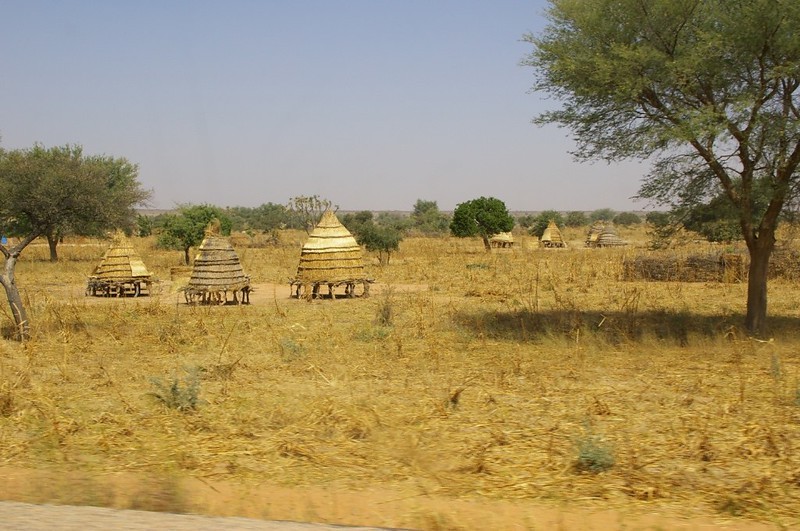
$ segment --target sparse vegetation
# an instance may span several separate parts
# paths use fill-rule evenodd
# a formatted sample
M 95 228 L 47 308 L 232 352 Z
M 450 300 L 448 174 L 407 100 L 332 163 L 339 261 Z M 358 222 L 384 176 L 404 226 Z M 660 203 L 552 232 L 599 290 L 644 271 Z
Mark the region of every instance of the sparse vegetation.
M 795 280 L 775 279 L 773 342 L 752 341 L 740 328 L 746 284 L 621 281 L 624 257 L 646 252 L 646 227 L 623 228 L 636 248 L 583 249 L 584 228 L 563 228 L 571 247 L 556 252 L 532 247 L 533 237 L 522 233 L 515 253 L 486 254 L 479 239 L 407 237 L 389 265 L 367 265 L 375 281 L 370 298 L 305 301 L 290 298 L 286 279 L 296 272 L 304 232 L 280 231 L 275 246 L 247 249 L 240 256 L 256 287 L 250 306 L 199 307 L 178 303 L 170 272 L 176 253 L 155 247 L 155 236 L 131 241 L 161 284 L 151 296 L 133 300 L 83 297 L 85 277 L 107 246 L 101 241 L 64 242 L 61 263 L 54 268 L 45 242 L 34 242 L 18 264 L 31 314 L 31 339 L 25 343 L 0 340 L 0 461 L 30 474 L 26 485 L 52 485 L 46 489 L 19 488 L 19 472 L 1 474 L 0 496 L 28 501 L 62 500 L 120 506 L 161 507 L 178 510 L 424 529 L 431 513 L 467 529 L 504 527 L 463 510 L 497 516 L 496 504 L 512 499 L 522 512 L 543 504 L 568 502 L 591 509 L 597 501 L 626 513 L 670 511 L 674 507 L 793 525 L 800 510 L 800 457 L 791 447 L 800 437 L 797 376 L 800 367 L 799 286 Z M 124 489 L 106 484 L 132 473 L 165 480 Z M 406 500 L 383 504 L 380 517 L 364 509 L 364 492 L 385 492 L 379 500 Z M 348 518 L 319 501 L 318 492 L 335 493 Z M 66 478 L 79 474 L 92 478 L 92 483 L 45 482 L 40 476 Z M 276 503 L 275 493 L 295 492 L 294 504 Z M 194 385 L 185 367 L 199 367 Z M 688 244 L 678 252 L 689 252 L 701 244 Z

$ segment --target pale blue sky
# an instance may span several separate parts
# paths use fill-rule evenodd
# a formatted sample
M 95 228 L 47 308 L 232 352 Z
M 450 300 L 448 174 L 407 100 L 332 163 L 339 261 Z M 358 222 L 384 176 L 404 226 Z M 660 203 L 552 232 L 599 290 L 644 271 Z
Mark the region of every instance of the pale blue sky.
M 627 211 L 647 206 L 631 201 L 648 166 L 635 163 L 616 165 L 574 163 L 568 131 L 554 127 L 538 128 L 530 120 L 552 103 L 529 91 L 534 73 L 518 63 L 530 50 L 521 35 L 542 28 L 544 0 L 327 0 L 244 1 L 112 0 L 79 1 L 0 0 L 0 145 L 7 149 L 79 143 L 87 153 L 125 157 L 140 165 L 140 181 L 155 192 L 153 207 L 169 208 L 178 203 L 254 206 L 267 202 L 286 203 L 292 196 L 320 194 L 347 210 L 409 210 L 417 199 L 436 200 L 445 211 L 481 195 L 502 198 L 511 210 L 590 210 L 606 207 Z

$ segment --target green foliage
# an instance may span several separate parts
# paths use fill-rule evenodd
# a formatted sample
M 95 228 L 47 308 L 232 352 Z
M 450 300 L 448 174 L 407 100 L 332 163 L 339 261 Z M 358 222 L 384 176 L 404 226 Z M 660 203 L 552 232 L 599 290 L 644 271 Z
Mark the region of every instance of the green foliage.
M 564 221 L 564 225 L 568 227 L 581 227 L 589 225 L 590 222 L 589 219 L 583 211 L 571 211 L 566 214 Z
M 592 211 L 589 216 L 591 222 L 602 221 L 612 221 L 616 215 L 616 213 L 613 209 L 607 208 L 603 208 Z
M 146 237 L 152 235 L 154 226 L 153 219 L 149 216 L 139 214 L 136 221 L 137 229 L 136 231 L 139 237 Z
M 374 222 L 374 214 L 370 211 L 360 211 L 355 213 L 348 213 L 339 217 L 341 222 L 352 234 L 357 234 L 362 226 L 365 224 Z
M 800 48 L 796 34 L 800 24 L 800 2 L 766 0 L 704 2 L 665 0 L 551 0 L 547 13 L 548 24 L 540 35 L 523 37 L 535 48 L 522 64 L 535 68 L 537 79 L 532 91 L 556 97 L 560 106 L 537 117 L 536 123 L 561 125 L 570 129 L 576 142 L 576 156 L 586 159 L 620 160 L 628 158 L 649 159 L 653 166 L 638 195 L 670 209 L 688 208 L 707 203 L 721 192 L 731 201 L 750 255 L 746 330 L 761 335 L 766 333 L 767 273 L 780 213 L 800 195 Z M 724 236 L 719 225 L 711 231 L 716 239 Z M 765 209 L 759 205 L 760 190 L 764 190 Z
M 232 207 L 225 209 L 224 214 L 230 218 L 232 225 L 232 230 L 241 231 L 257 231 L 268 232 L 286 227 L 291 224 L 291 216 L 286 206 L 280 204 L 270 203 L 266 203 L 254 208 L 242 207 Z
M 630 226 L 642 224 L 642 220 L 640 216 L 632 212 L 622 212 L 613 217 L 613 223 L 621 226 Z
M 487 251 L 491 249 L 488 239 L 493 235 L 513 230 L 514 219 L 508 211 L 503 201 L 492 197 L 480 197 L 457 205 L 449 227 L 454 236 L 461 237 L 481 236 Z
M 414 205 L 411 217 L 411 228 L 426 236 L 441 235 L 447 233 L 450 221 L 449 217 L 439 210 L 437 202 L 418 199 Z
M 516 221 L 517 224 L 525 229 L 530 229 L 536 222 L 536 216 L 531 214 L 527 214 L 518 217 Z
M 173 409 L 183 412 L 195 411 L 202 402 L 199 397 L 200 389 L 200 385 L 199 370 L 195 368 L 187 371 L 187 374 L 182 383 L 176 376 L 170 381 L 160 378 L 151 378 L 150 381 L 155 390 L 148 394 L 153 397 L 167 407 Z
M 368 252 L 378 252 L 379 256 L 379 260 L 381 264 L 388 264 L 390 259 L 391 253 L 399 250 L 399 245 L 403 238 L 402 232 L 391 226 L 377 225 L 370 220 L 360 226 L 356 234 L 356 239 L 359 244 L 365 246 Z
M 0 228 L 5 234 L 24 237 L 30 234 L 47 237 L 51 244 L 51 260 L 57 260 L 56 245 L 61 238 L 70 234 L 101 236 L 109 230 L 122 229 L 130 233 L 135 226 L 136 218 L 135 206 L 146 202 L 152 194 L 142 189 L 138 179 L 138 167 L 123 158 L 86 155 L 81 147 L 74 145 L 46 148 L 38 144 L 29 149 L 6 151 L 0 151 Z
M 338 206 L 334 205 L 330 200 L 314 195 L 312 196 L 299 196 L 291 198 L 286 208 L 290 215 L 291 227 L 303 229 L 308 233 L 318 224 L 324 212 L 328 210 L 338 210 Z
M 161 248 L 183 250 L 185 263 L 189 265 L 189 252 L 190 248 L 199 246 L 205 235 L 205 230 L 213 219 L 219 220 L 222 234 L 229 235 L 231 230 L 231 221 L 220 208 L 210 205 L 204 204 L 200 205 L 180 205 L 178 214 L 165 215 L 161 221 L 162 225 L 157 243 Z
M 560 212 L 552 210 L 546 210 L 537 215 L 533 224 L 530 229 L 530 234 L 540 238 L 551 220 L 555 222 L 558 226 L 563 226 L 564 220 Z
M 612 449 L 599 436 L 589 433 L 576 440 L 577 450 L 578 454 L 575 464 L 575 469 L 581 472 L 600 473 L 610 469 L 615 465 L 615 460 Z

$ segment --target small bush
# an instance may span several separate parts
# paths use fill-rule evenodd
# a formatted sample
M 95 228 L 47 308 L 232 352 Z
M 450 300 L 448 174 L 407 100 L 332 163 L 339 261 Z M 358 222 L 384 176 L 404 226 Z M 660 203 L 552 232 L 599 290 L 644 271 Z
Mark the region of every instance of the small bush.
M 584 436 L 577 441 L 578 458 L 575 464 L 575 469 L 580 472 L 600 473 L 610 469 L 614 466 L 615 462 L 612 449 L 598 437 L 595 435 L 590 434 Z
M 199 370 L 195 369 L 187 370 L 187 375 L 182 382 L 176 377 L 169 383 L 164 379 L 155 377 L 150 379 L 151 383 L 156 389 L 148 395 L 152 396 L 169 408 L 184 412 L 196 410 L 202 402 L 199 398 L 200 388 Z

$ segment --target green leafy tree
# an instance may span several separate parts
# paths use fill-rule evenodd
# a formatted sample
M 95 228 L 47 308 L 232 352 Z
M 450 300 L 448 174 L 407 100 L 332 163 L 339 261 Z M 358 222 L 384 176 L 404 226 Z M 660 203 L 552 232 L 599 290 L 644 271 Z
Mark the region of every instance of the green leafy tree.
M 552 210 L 546 210 L 537 215 L 533 224 L 530 229 L 530 233 L 538 238 L 541 237 L 551 220 L 555 222 L 558 226 L 563 226 L 564 220 L 560 212 Z
M 412 228 L 425 235 L 437 235 L 446 233 L 448 231 L 450 220 L 448 216 L 440 211 L 437 202 L 428 200 L 418 199 L 414 205 L 411 217 Z
M 252 230 L 257 231 L 267 232 L 282 228 L 287 226 L 291 223 L 290 214 L 285 205 L 271 203 L 266 203 L 254 208 L 237 206 L 225 209 L 224 213 L 231 220 L 232 226 L 232 230 L 243 231 L 248 231 Z
M 374 222 L 374 214 L 370 211 L 360 211 L 355 213 L 348 213 L 341 216 L 340 221 L 350 232 L 354 234 L 358 233 L 363 225 Z
M 629 226 L 638 225 L 642 223 L 642 218 L 638 215 L 632 212 L 622 212 L 613 217 L 613 223 L 617 225 L 624 226 Z
M 587 159 L 617 160 L 634 158 L 654 160 L 653 168 L 639 192 L 640 197 L 671 207 L 703 203 L 723 192 L 737 212 L 739 227 L 750 254 L 745 329 L 756 335 L 766 335 L 767 297 L 767 273 L 779 217 L 786 204 L 797 198 L 800 157 L 800 47 L 797 35 L 800 24 L 800 2 L 772 0 L 648 0 L 551 0 L 547 15 L 549 23 L 540 35 L 524 37 L 535 49 L 522 63 L 536 69 L 534 90 L 555 96 L 562 105 L 537 117 L 538 124 L 558 123 L 571 129 L 577 142 L 577 155 Z M 768 190 L 764 209 L 755 204 L 756 188 Z
M 402 232 L 391 226 L 383 226 L 377 225 L 370 220 L 359 226 L 356 233 L 357 242 L 371 252 L 378 252 L 380 265 L 385 265 L 389 263 L 391 253 L 399 250 L 399 245 L 403 238 Z
M 223 235 L 230 235 L 232 223 L 220 208 L 205 204 L 200 205 L 180 205 L 178 214 L 172 214 L 164 216 L 160 233 L 158 239 L 158 245 L 163 248 L 181 250 L 184 254 L 184 264 L 190 265 L 190 248 L 200 246 L 205 236 L 205 230 L 214 218 L 220 221 L 220 229 Z
M 566 214 L 564 221 L 564 225 L 568 227 L 581 227 L 585 226 L 589 224 L 589 219 L 583 211 L 571 211 Z
M 453 235 L 459 237 L 467 237 L 480 236 L 488 253 L 491 249 L 489 238 L 499 233 L 511 231 L 515 221 L 508 211 L 504 202 L 492 197 L 481 197 L 457 205 L 450 225 L 450 229 Z
M 136 231 L 139 237 L 147 237 L 152 235 L 154 225 L 152 217 L 141 214 L 138 213 L 136 223 Z
M 17 337 L 24 340 L 29 334 L 28 317 L 16 283 L 15 268 L 22 251 L 34 240 L 42 235 L 50 242 L 51 259 L 57 260 L 56 247 L 58 237 L 67 233 L 96 234 L 115 228 L 132 228 L 136 218 L 134 206 L 147 200 L 150 194 L 142 189 L 137 179 L 137 167 L 126 160 L 104 156 L 85 156 L 80 145 L 48 148 L 36 145 L 28 149 L 0 151 L 0 234 L 19 236 L 19 241 L 13 245 L 0 245 L 0 250 L 5 262 L 0 282 L 5 290 L 17 330 Z

